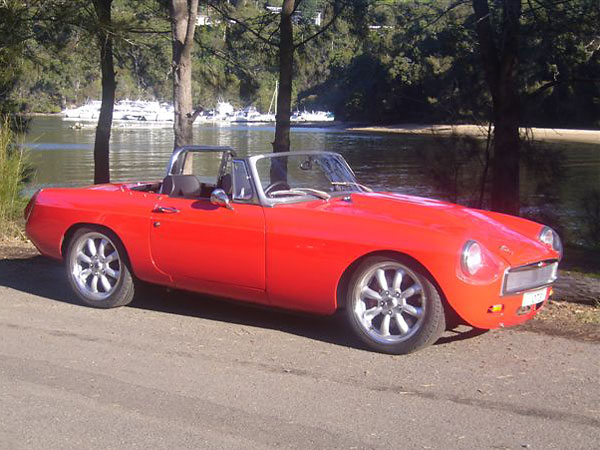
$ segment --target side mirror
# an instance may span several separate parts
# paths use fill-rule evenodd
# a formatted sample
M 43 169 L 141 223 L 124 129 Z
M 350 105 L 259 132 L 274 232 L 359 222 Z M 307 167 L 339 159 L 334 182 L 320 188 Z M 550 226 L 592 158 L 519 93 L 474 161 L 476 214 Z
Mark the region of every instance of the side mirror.
M 213 190 L 210 197 L 210 200 L 213 205 L 221 206 L 225 206 L 227 209 L 232 210 L 234 209 L 231 203 L 230 199 L 223 189 L 218 188 Z

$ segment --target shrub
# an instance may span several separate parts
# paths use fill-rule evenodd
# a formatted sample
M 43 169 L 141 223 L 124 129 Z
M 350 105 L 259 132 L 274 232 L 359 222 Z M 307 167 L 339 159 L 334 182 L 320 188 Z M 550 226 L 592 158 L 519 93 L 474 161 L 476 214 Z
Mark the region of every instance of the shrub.
M 23 236 L 22 227 L 22 212 L 27 200 L 21 194 L 27 175 L 29 171 L 25 152 L 22 146 L 16 144 L 16 137 L 11 128 L 10 120 L 6 119 L 0 120 L 0 238 L 15 237 Z

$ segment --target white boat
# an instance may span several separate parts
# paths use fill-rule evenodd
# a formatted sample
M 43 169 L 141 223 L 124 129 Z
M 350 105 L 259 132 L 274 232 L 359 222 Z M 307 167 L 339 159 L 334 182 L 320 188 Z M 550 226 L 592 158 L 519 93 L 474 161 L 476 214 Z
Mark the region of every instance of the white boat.
M 293 122 L 329 122 L 335 120 L 334 114 L 330 112 L 326 111 L 301 111 L 296 111 L 292 116 L 290 120 Z
M 81 106 L 73 108 L 66 109 L 61 112 L 64 115 L 65 119 L 78 120 L 96 120 L 99 115 L 101 103 L 100 101 L 91 101 Z
M 275 116 L 269 113 L 265 114 L 260 113 L 254 106 L 250 106 L 244 109 L 236 111 L 232 117 L 230 122 L 243 123 L 258 123 L 271 122 L 275 121 Z
M 195 123 L 202 123 L 204 122 L 220 124 L 229 124 L 233 120 L 237 113 L 234 107 L 229 102 L 225 101 L 219 101 L 217 104 L 215 109 L 204 111 L 197 116 Z
M 118 122 L 173 122 L 174 118 L 174 113 L 173 106 L 166 103 L 161 103 L 154 101 L 130 100 L 126 99 L 115 103 L 113 110 L 113 121 Z M 77 120 L 88 121 L 97 120 L 100 114 L 101 101 L 92 101 L 82 106 L 63 110 L 64 119 L 69 120 Z

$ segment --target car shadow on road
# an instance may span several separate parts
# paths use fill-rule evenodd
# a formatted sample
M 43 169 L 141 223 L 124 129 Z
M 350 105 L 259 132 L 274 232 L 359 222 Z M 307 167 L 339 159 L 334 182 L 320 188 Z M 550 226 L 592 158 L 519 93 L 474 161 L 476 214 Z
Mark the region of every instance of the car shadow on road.
M 4 259 L 0 261 L 0 286 L 11 288 L 19 291 L 46 298 L 66 303 L 74 304 L 78 303 L 77 299 L 70 289 L 65 276 L 64 267 L 61 263 L 39 256 L 24 258 Z
M 342 313 L 327 317 L 315 316 L 259 307 L 216 297 L 175 290 L 140 283 L 138 291 L 129 307 L 140 309 L 199 318 L 227 323 L 275 330 L 337 345 L 365 350 L 364 345 L 351 335 L 344 322 Z M 40 256 L 23 259 L 8 259 L 0 260 L 0 285 L 9 288 L 51 300 L 71 304 L 80 304 L 67 282 L 62 264 Z M 465 332 L 448 332 L 436 344 L 444 344 L 476 336 L 477 332 L 467 331 Z

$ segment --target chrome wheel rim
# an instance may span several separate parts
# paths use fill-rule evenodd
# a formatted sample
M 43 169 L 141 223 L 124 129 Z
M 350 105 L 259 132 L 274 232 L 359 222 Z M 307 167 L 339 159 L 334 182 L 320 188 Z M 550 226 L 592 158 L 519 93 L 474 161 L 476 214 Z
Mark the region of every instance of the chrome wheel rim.
M 71 255 L 70 268 L 72 277 L 79 292 L 87 298 L 98 301 L 106 300 L 115 290 L 121 278 L 122 261 L 115 245 L 108 237 L 100 233 L 90 232 L 79 237 L 74 246 L 74 250 Z
M 421 328 L 425 316 L 426 300 L 426 295 L 418 276 L 407 267 L 399 263 L 391 261 L 376 264 L 360 278 L 354 292 L 354 315 L 360 325 L 370 338 L 379 343 L 392 344 L 408 340 Z

